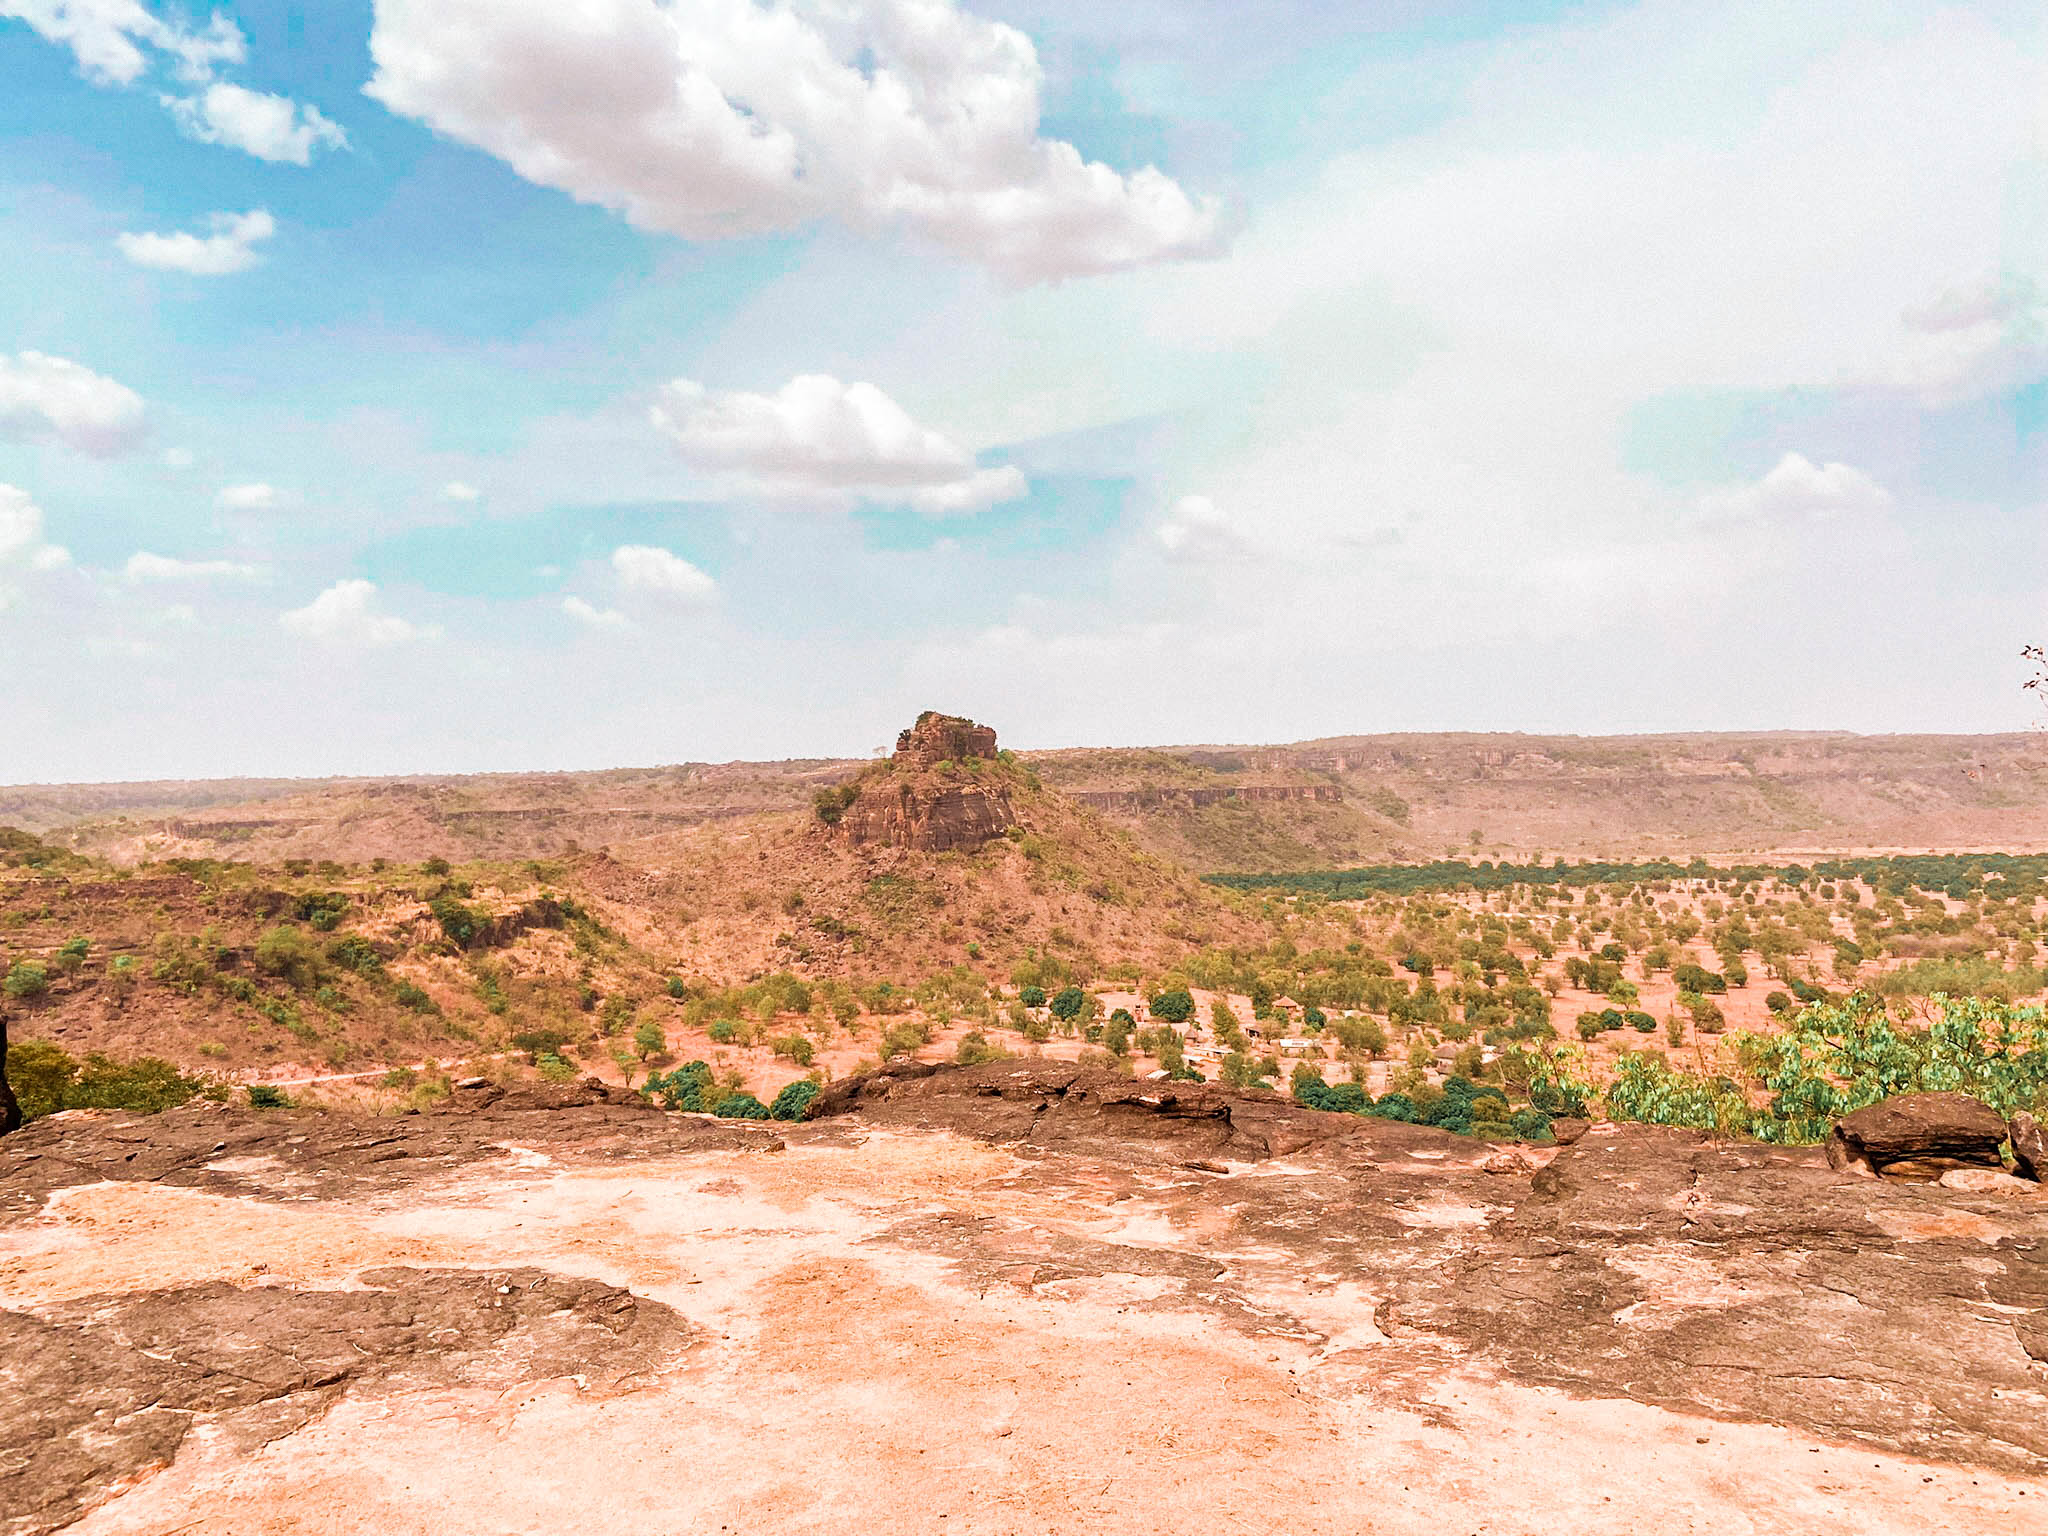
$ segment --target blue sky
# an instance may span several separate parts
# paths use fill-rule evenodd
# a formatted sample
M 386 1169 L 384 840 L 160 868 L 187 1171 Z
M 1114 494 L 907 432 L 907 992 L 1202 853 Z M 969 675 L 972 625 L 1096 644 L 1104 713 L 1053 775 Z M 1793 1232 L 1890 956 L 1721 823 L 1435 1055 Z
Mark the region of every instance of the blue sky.
M 2016 652 L 2044 635 L 2043 513 L 2048 501 L 2048 23 L 2035 5 L 1395 3 L 1013 0 L 592 0 L 427 0 L 184 9 L 142 0 L 0 0 L 0 781 L 584 766 L 869 751 L 925 706 L 977 715 L 1019 745 L 1273 739 L 1395 729 L 2014 729 L 2030 721 Z

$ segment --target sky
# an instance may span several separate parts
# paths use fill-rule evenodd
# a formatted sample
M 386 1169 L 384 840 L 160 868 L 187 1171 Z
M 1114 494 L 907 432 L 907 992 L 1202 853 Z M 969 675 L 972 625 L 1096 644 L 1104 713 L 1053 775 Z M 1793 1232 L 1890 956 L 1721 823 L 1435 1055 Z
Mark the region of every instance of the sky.
M 254 0 L 207 10 L 141 0 L 0 0 L 0 782 L 569 768 L 872 752 L 924 707 L 978 717 L 1016 746 L 1252 741 L 1430 728 L 1596 733 L 1698 729 L 2015 730 L 2035 723 L 2019 648 L 2048 638 L 2048 9 L 2032 4 L 1217 0 Z

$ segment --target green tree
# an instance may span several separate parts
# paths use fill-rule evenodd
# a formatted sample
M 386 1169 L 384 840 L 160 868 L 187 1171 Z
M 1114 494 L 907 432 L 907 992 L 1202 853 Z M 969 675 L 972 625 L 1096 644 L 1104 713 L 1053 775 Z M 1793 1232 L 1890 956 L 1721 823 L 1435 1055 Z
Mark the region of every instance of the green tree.
M 638 1023 L 633 1034 L 633 1049 L 643 1063 L 650 1057 L 666 1050 L 667 1044 L 665 1033 L 659 1023 L 650 1019 Z
M 1150 1011 L 1157 1018 L 1173 1024 L 1183 1024 L 1195 1015 L 1195 1004 L 1191 993 L 1183 988 L 1163 992 L 1150 999 Z
M 1049 1007 L 1055 1017 L 1065 1022 L 1072 1023 L 1082 1014 L 1087 1004 L 1087 995 L 1080 987 L 1069 984 L 1051 998 Z

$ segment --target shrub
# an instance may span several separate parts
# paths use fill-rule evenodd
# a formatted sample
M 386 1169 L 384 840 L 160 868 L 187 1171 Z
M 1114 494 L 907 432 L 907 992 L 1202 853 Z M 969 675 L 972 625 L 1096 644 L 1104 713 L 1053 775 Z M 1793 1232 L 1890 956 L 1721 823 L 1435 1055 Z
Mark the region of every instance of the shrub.
M 1765 1003 L 1768 1012 L 1781 1017 L 1791 1012 L 1794 1006 L 1793 1000 L 1786 992 L 1773 990 L 1766 994 Z
M 738 1032 L 737 1021 L 730 1019 L 720 1019 L 712 1022 L 708 1027 L 707 1033 L 714 1043 L 729 1044 L 734 1040 Z
M 424 1014 L 439 1013 L 438 1006 L 429 994 L 413 983 L 401 981 L 396 988 L 395 999 L 401 1007 L 413 1012 Z
M 657 1072 L 649 1075 L 640 1090 L 646 1097 L 659 1099 L 665 1108 L 696 1112 L 705 1111 L 707 1098 L 715 1099 L 710 1066 L 700 1059 L 683 1064 L 665 1075 Z
M 452 892 L 444 890 L 429 901 L 428 909 L 449 941 L 459 949 L 467 949 L 481 942 L 488 936 L 490 920 L 486 914 L 463 904 Z
M 90 953 L 90 941 L 82 937 L 75 937 L 62 944 L 55 957 L 58 968 L 68 975 L 74 975 L 82 968 Z
M 749 1092 L 739 1092 L 724 1098 L 712 1112 L 716 1117 L 723 1118 L 766 1119 L 770 1117 L 770 1109 Z
M 296 904 L 295 912 L 298 920 L 320 931 L 331 931 L 337 927 L 349 908 L 349 898 L 344 892 L 329 892 L 303 895 Z
M 815 1049 L 811 1039 L 799 1033 L 773 1039 L 770 1043 L 774 1054 L 807 1069 L 815 1060 Z
M 451 865 L 445 858 L 434 856 L 424 861 L 421 867 L 424 873 L 432 877 L 443 878 L 451 874 Z
M 633 1034 L 633 1047 L 638 1058 L 644 1062 L 651 1056 L 665 1051 L 667 1044 L 665 1033 L 657 1021 L 647 1020 L 637 1024 Z
M 816 1081 L 806 1078 L 787 1083 L 778 1093 L 769 1108 L 769 1118 L 780 1121 L 799 1121 L 803 1119 L 808 1108 L 822 1090 Z
M 1054 1016 L 1070 1023 L 1079 1017 L 1087 1006 L 1087 996 L 1079 986 L 1069 985 L 1053 996 L 1048 1005 Z
M 365 975 L 379 975 L 383 969 L 383 959 L 375 945 L 361 935 L 351 934 L 331 942 L 326 949 L 327 960 L 344 969 Z
M 89 1053 L 81 1062 L 52 1042 L 31 1039 L 15 1045 L 8 1054 L 7 1077 L 26 1121 L 64 1109 L 111 1108 L 154 1114 L 186 1102 L 207 1087 L 204 1079 L 186 1074 L 169 1062 L 153 1057 L 142 1057 L 123 1062 L 100 1053 Z
M 894 1056 L 912 1054 L 929 1043 L 930 1030 L 928 1025 L 914 1020 L 907 1020 L 889 1028 L 884 1033 L 882 1040 L 882 1053 L 885 1059 Z
M 282 980 L 296 990 L 311 990 L 319 985 L 325 974 L 324 956 L 301 929 L 286 924 L 267 929 L 258 939 L 253 956 L 257 969 Z
M 1027 985 L 1020 990 L 1019 999 L 1027 1009 L 1047 1006 L 1047 994 L 1041 986 Z
M 1004 1058 L 1008 1054 L 999 1047 L 992 1045 L 982 1031 L 976 1030 L 968 1033 L 957 1043 L 954 1060 L 961 1065 L 976 1065 Z
M 814 812 L 819 820 L 830 827 L 838 825 L 859 794 L 858 781 L 849 781 L 841 785 L 820 787 L 815 793 L 813 799 Z
M 32 1002 L 44 996 L 48 989 L 48 975 L 44 966 L 34 961 L 23 960 L 15 963 L 7 970 L 4 982 L 0 982 L 0 990 L 4 990 L 6 995 L 19 1001 Z
M 574 1080 L 578 1074 L 578 1069 L 574 1064 L 558 1054 L 546 1053 L 537 1058 L 537 1069 L 544 1080 L 555 1083 L 566 1083 Z
M 290 1100 L 283 1090 L 272 1084 L 247 1084 L 245 1091 L 250 1107 L 256 1109 L 273 1109 L 289 1107 Z
M 688 988 L 682 977 L 671 977 L 667 979 L 665 991 L 670 998 L 681 1000 L 687 996 Z

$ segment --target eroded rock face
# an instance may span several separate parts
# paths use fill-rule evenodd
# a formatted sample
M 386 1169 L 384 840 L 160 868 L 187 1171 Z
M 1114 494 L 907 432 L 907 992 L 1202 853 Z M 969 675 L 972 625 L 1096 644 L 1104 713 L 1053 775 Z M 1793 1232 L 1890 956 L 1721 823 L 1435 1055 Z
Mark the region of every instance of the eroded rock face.
M 915 770 L 929 768 L 942 761 L 995 760 L 997 754 L 995 729 L 962 718 L 926 710 L 912 726 L 899 733 L 894 758 L 898 766 Z
M 980 772 L 939 766 L 996 762 L 995 730 L 964 719 L 928 711 L 900 735 L 888 772 L 865 779 L 839 825 L 854 844 L 877 844 L 931 852 L 973 850 L 1018 824 L 1006 781 L 995 768 Z
M 0 1309 L 0 1444 L 15 1453 L 0 1461 L 0 1530 L 11 1536 L 40 1536 L 70 1523 L 93 1496 L 147 1468 L 168 1464 L 192 1426 L 204 1416 L 250 1448 L 294 1431 L 326 1411 L 347 1388 L 402 1374 L 407 1379 L 469 1384 L 573 1376 L 582 1391 L 603 1395 L 679 1353 L 690 1342 L 690 1328 L 671 1308 L 601 1282 L 531 1269 L 442 1271 L 390 1268 L 364 1272 L 356 1289 L 312 1291 L 215 1283 L 79 1301 L 34 1314 Z
M 1953 1169 L 1971 1167 L 2003 1169 L 1998 1147 L 2006 1138 L 2006 1123 L 1995 1111 L 1970 1095 L 1950 1092 L 1896 1095 L 1849 1114 L 1837 1126 L 1829 1142 L 1828 1161 L 1839 1169 L 1866 1167 L 1886 1176 L 1932 1180 Z

